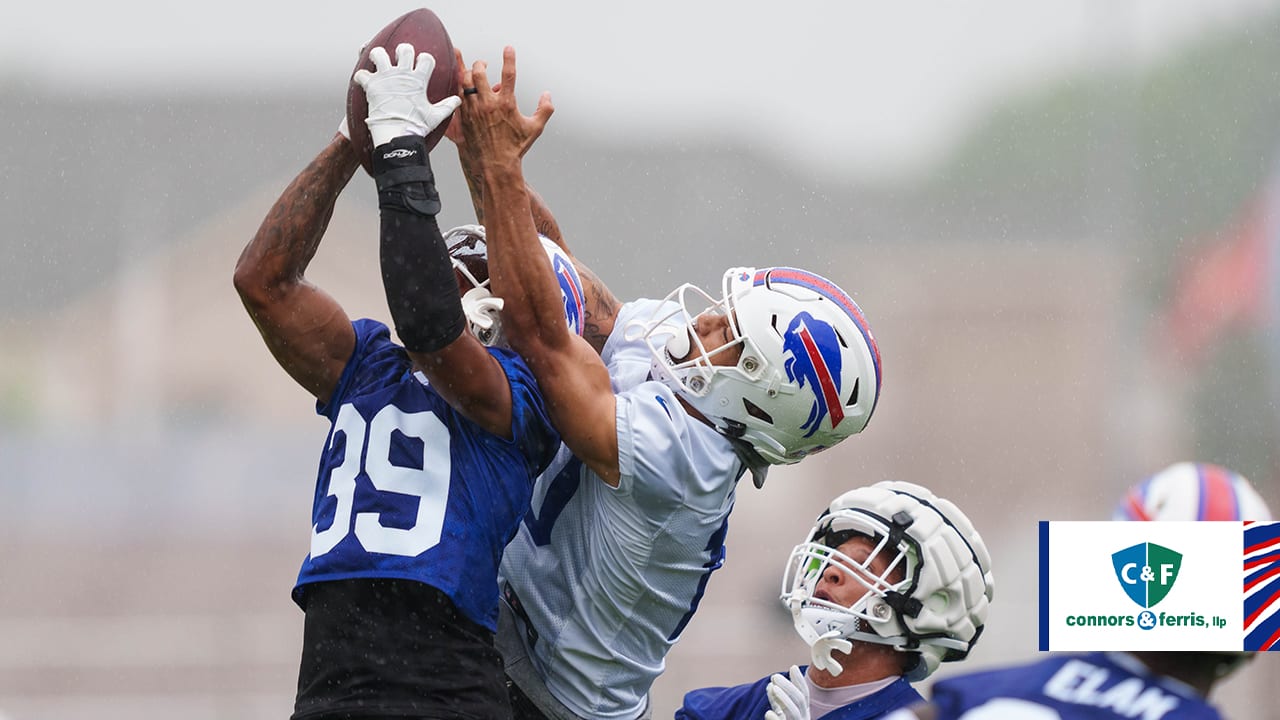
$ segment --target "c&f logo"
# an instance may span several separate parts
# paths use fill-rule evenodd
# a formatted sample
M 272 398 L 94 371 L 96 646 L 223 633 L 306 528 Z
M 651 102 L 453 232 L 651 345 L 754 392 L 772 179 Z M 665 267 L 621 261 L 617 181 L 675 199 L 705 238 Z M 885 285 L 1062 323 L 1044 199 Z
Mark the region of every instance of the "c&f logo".
M 1141 543 L 1112 554 L 1113 566 L 1121 586 L 1132 600 L 1143 608 L 1150 608 L 1165 598 L 1171 589 L 1179 573 L 1182 558 L 1181 554 L 1153 543 Z

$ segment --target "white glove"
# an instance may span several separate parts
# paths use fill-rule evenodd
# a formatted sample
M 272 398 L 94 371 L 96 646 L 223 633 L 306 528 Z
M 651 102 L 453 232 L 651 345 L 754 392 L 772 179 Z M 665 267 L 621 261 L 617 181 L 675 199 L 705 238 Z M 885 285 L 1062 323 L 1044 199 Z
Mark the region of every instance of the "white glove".
M 428 52 L 419 54 L 414 68 L 414 49 L 411 44 L 402 43 L 396 47 L 397 63 L 393 67 L 385 49 L 381 47 L 372 48 L 370 58 L 374 63 L 376 72 L 360 69 L 352 77 L 365 90 L 369 112 L 366 122 L 375 148 L 397 137 L 411 134 L 424 137 L 449 118 L 462 100 L 456 96 L 447 97 L 432 105 L 425 94 L 435 65 L 435 60 Z
M 808 682 L 796 665 L 790 667 L 789 678 L 779 674 L 773 674 L 766 689 L 771 708 L 764 716 L 764 720 L 810 720 Z
M 832 653 L 836 651 L 847 653 L 851 651 L 853 645 L 849 640 L 839 637 L 839 630 L 834 630 L 820 636 L 811 645 L 811 652 L 812 666 L 828 672 L 833 675 L 839 675 L 843 669 L 842 665 L 835 660 Z

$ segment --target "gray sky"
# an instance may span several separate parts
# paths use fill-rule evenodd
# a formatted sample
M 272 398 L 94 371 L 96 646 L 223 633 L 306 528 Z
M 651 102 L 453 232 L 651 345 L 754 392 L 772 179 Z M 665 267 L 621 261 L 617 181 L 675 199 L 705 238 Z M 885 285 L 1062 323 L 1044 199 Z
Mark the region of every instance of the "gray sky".
M 844 173 L 907 172 L 930 161 L 968 127 L 995 96 L 1074 68 L 1121 61 L 1135 68 L 1210 31 L 1246 22 L 1273 4 L 1268 0 L 978 0 L 962 2 L 711 2 L 652 0 L 643 3 L 440 0 L 431 3 L 467 56 L 499 61 L 502 44 L 514 44 L 521 60 L 521 93 L 529 105 L 540 90 L 551 89 L 559 115 L 552 122 L 579 132 L 645 132 L 660 136 L 709 131 L 740 137 L 766 136 L 778 153 L 805 163 L 835 160 Z M 80 2 L 6 3 L 0 14 L 0 77 L 16 72 L 36 86 L 120 94 L 134 90 L 162 93 L 241 87 L 256 90 L 292 85 L 335 93 L 335 117 L 340 117 L 343 86 L 359 47 L 389 20 L 418 5 L 402 2 L 275 2 L 231 0 L 199 4 L 135 0 Z

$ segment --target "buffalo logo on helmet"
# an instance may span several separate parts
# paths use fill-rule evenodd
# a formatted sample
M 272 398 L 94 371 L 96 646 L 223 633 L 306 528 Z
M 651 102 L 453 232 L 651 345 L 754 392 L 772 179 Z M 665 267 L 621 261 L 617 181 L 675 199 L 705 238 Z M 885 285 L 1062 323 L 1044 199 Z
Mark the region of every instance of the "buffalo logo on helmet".
M 553 255 L 553 270 L 560 289 L 566 317 L 571 334 L 581 335 L 583 330 L 582 325 L 584 310 L 584 295 L 579 276 L 569 260 L 558 252 Z
M 812 436 L 820 427 L 823 419 L 830 415 L 832 428 L 845 419 L 839 382 L 842 360 L 839 341 L 835 330 L 831 325 L 816 318 L 808 312 L 801 312 L 793 318 L 783 336 L 783 349 L 787 356 L 784 367 L 789 380 L 796 382 L 801 388 L 808 387 L 816 399 L 802 428 L 807 431 L 805 437 Z
M 790 354 L 785 366 L 788 378 L 803 388 L 807 385 L 814 394 L 815 401 L 809 418 L 802 427 L 810 438 L 821 426 L 822 421 L 829 413 L 833 430 L 844 420 L 845 390 L 851 390 L 850 401 L 857 397 L 859 380 L 855 377 L 852 389 L 841 388 L 843 361 L 841 348 L 846 346 L 835 326 L 806 312 L 801 312 L 794 317 L 783 335 L 783 351 Z M 753 286 L 789 285 L 808 289 L 832 303 L 850 319 L 870 351 L 875 383 L 875 396 L 870 407 L 875 408 L 881 388 L 881 367 L 879 350 L 860 309 L 848 295 L 832 282 L 816 274 L 794 268 L 779 267 L 755 271 Z

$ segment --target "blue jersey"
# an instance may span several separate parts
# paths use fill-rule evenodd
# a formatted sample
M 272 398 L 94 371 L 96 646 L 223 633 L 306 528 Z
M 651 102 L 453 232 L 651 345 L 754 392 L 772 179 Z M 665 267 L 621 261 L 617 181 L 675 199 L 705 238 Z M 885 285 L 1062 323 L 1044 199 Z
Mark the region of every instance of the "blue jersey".
M 406 351 L 391 341 L 386 325 L 370 320 L 356 320 L 356 347 L 328 404 L 317 403 L 317 412 L 333 422 L 320 463 L 312 514 L 311 552 L 303 562 L 293 596 L 305 609 L 305 589 L 309 583 L 356 578 L 389 578 L 419 581 L 443 591 L 469 619 L 496 632 L 499 560 L 530 503 L 533 480 L 547 465 L 560 441 L 551 427 L 534 378 L 522 360 L 509 350 L 489 349 L 508 376 L 512 399 L 512 441 L 492 435 L 454 410 L 413 368 Z
M 676 720 L 760 720 L 771 708 L 766 692 L 771 677 L 766 677 L 754 683 L 728 687 L 712 687 L 693 690 L 685 695 L 684 704 L 675 714 Z M 822 720 L 871 720 L 882 717 L 894 710 L 922 702 L 924 698 L 902 677 L 877 692 L 821 716 Z
M 991 717 L 1015 717 L 1038 720 L 1220 720 L 1220 714 L 1188 686 L 1176 681 L 1154 675 L 1133 657 L 1120 653 L 1096 653 L 1057 655 L 1033 664 L 977 673 L 942 680 L 934 684 L 932 701 L 938 710 L 938 720 Z

